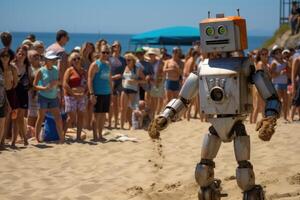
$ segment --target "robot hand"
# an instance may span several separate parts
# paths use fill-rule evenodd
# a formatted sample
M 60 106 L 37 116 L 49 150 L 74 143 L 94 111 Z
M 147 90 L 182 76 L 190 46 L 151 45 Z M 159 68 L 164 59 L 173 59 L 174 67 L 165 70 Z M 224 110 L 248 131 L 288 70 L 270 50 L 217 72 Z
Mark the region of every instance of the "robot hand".
M 276 116 L 270 116 L 265 118 L 264 118 L 260 121 L 257 123 L 256 127 L 256 131 L 259 131 L 259 133 L 258 135 L 261 140 L 266 141 L 270 141 L 271 138 L 275 131 L 275 129 L 277 118 Z
M 164 117 L 160 116 L 159 117 L 154 119 L 150 124 L 148 128 L 148 132 L 149 136 L 153 139 L 159 139 L 160 134 L 159 130 L 160 131 L 166 128 L 168 124 L 168 119 Z

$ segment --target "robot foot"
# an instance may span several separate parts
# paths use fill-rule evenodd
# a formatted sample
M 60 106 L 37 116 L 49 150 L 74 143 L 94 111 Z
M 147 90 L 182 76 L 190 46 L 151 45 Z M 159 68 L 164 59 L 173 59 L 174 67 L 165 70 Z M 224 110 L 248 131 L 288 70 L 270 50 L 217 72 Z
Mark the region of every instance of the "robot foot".
M 221 185 L 221 180 L 217 179 L 215 179 L 213 183 L 206 187 L 201 187 L 198 193 L 198 200 L 220 200 L 222 196 L 223 197 L 227 197 L 229 195 L 225 194 L 222 194 L 221 191 L 222 190 Z
M 243 200 L 265 200 L 265 196 L 264 191 L 262 187 L 263 186 L 258 185 L 255 185 L 252 189 L 244 192 Z

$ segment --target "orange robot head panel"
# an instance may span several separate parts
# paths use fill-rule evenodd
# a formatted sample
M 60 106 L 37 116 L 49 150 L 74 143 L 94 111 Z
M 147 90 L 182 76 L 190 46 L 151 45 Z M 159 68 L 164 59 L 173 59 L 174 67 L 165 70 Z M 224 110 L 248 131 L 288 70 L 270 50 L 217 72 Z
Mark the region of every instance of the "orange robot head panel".
M 248 48 L 247 39 L 246 20 L 238 16 L 232 16 L 226 17 L 218 15 L 222 17 L 214 18 L 209 18 L 204 20 L 200 22 L 201 44 L 203 52 L 209 53 L 216 52 L 226 52 L 239 51 L 244 50 Z

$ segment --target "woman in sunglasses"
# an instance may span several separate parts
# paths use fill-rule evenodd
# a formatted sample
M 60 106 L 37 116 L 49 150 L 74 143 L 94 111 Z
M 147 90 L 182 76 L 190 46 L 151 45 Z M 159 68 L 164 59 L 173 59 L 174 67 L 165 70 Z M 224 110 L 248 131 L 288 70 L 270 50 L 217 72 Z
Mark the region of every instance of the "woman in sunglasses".
M 16 92 L 18 100 L 19 106 L 17 113 L 17 121 L 18 131 L 20 135 L 24 140 L 24 145 L 28 145 L 27 138 L 26 139 L 25 119 L 25 115 L 28 109 L 28 92 L 31 87 L 30 72 L 30 64 L 27 55 L 28 51 L 26 46 L 22 46 L 17 49 L 15 58 L 12 62 L 12 64 L 16 67 L 18 75 L 18 83 L 16 88 Z
M 129 121 L 129 128 L 131 128 L 131 114 L 133 109 L 137 108 L 139 99 L 138 98 L 137 93 L 138 95 L 139 84 L 144 83 L 145 83 L 145 77 L 143 73 L 141 68 L 136 67 L 137 57 L 131 53 L 129 53 L 125 55 L 126 65 L 125 69 L 123 73 L 123 77 L 122 84 L 123 90 L 121 94 L 121 129 L 124 129 L 124 125 L 126 121 Z
M 110 50 L 107 45 L 103 45 L 100 49 L 100 53 L 99 58 L 94 62 L 93 62 L 89 68 L 88 75 L 88 87 L 90 95 L 90 102 L 94 105 L 93 122 L 93 139 L 96 141 L 100 141 L 102 142 L 106 140 L 102 137 L 102 132 L 104 125 L 106 113 L 109 113 L 111 89 L 112 87 L 111 71 L 108 59 L 109 59 Z
M 83 123 L 83 116 L 86 109 L 86 105 L 87 101 L 86 97 L 87 91 L 87 77 L 86 72 L 83 67 L 81 63 L 80 53 L 73 52 L 69 57 L 68 61 L 70 66 L 66 71 L 64 75 L 63 82 L 64 93 L 65 105 L 65 112 L 68 113 L 67 126 L 66 128 L 70 128 L 77 118 L 76 126 L 77 124 L 77 141 L 81 141 L 81 134 Z

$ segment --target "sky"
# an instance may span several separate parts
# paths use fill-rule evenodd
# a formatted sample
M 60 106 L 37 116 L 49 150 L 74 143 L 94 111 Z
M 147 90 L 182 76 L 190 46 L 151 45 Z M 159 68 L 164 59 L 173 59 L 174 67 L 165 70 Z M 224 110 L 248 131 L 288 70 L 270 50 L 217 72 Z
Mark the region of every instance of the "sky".
M 253 35 L 267 36 L 272 35 L 279 25 L 279 0 L 179 0 L 153 0 L 149 1 L 135 0 L 0 0 L 0 31 L 39 32 L 55 32 L 60 29 L 64 29 L 69 32 L 78 33 L 128 33 L 130 34 L 139 33 L 163 27 L 178 26 L 192 26 L 197 27 L 199 23 L 202 19 L 206 18 L 209 10 L 213 16 L 218 13 L 223 13 L 227 16 L 236 15 L 236 9 L 239 8 L 242 17 L 246 18 L 247 22 L 248 34 Z

